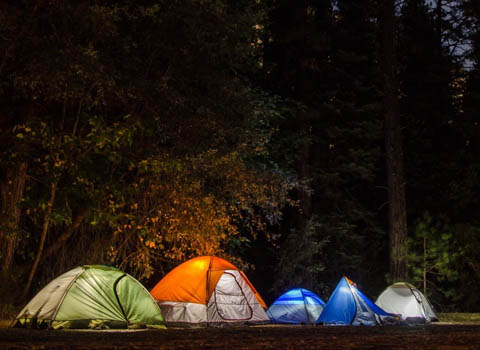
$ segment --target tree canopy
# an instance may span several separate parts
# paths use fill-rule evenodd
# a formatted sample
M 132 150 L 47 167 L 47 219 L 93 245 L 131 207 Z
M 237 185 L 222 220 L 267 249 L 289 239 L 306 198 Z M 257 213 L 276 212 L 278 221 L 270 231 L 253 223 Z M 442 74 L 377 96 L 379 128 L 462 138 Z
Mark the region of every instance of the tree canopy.
M 0 3 L 0 231 L 1 295 L 6 303 L 19 303 L 53 277 L 79 264 L 102 263 L 120 267 L 150 286 L 180 262 L 197 255 L 220 255 L 248 270 L 256 287 L 270 301 L 288 288 L 300 285 L 327 297 L 341 275 L 347 274 L 373 298 L 391 281 L 392 250 L 389 208 L 397 203 L 389 194 L 393 187 L 385 164 L 393 152 L 406 171 L 398 186 L 405 193 L 405 205 L 400 205 L 407 237 L 401 250 L 406 280 L 425 290 L 438 310 L 478 311 L 479 258 L 476 249 L 480 225 L 477 202 L 479 167 L 480 9 L 475 1 L 397 1 L 391 12 L 392 32 L 384 38 L 385 16 L 376 0 L 347 1 L 249 0 L 126 0 L 20 1 Z M 388 148 L 385 72 L 395 83 L 389 93 L 398 114 L 397 127 L 404 148 Z M 386 42 L 393 44 L 388 49 L 394 61 L 385 60 Z M 22 289 L 24 296 L 8 291 Z

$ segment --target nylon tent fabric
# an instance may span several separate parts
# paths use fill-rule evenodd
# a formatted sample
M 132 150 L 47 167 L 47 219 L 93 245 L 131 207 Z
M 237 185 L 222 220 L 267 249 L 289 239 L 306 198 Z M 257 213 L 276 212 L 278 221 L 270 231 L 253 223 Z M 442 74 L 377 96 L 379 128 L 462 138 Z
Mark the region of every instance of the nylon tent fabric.
M 13 326 L 19 326 L 41 328 L 135 328 L 142 327 L 165 328 L 165 323 L 160 310 L 146 289 L 133 277 L 115 268 L 97 265 L 86 265 L 74 269 L 56 278 L 40 291 L 24 308 L 15 319 Z
M 225 270 L 237 270 L 237 268 L 226 260 L 215 257 L 204 256 L 192 259 L 176 267 L 163 278 L 150 292 L 155 299 L 190 302 L 202 304 L 206 304 L 218 280 Z M 188 284 L 184 283 L 186 281 L 190 282 Z M 171 288 L 171 286 L 176 286 L 176 288 Z
M 347 281 L 343 278 L 342 278 L 327 302 L 322 313 L 317 321 L 326 324 L 344 324 L 346 325 L 351 324 L 356 312 L 356 304 Z
M 300 288 L 295 288 L 286 292 L 277 298 L 267 311 L 267 314 L 273 323 L 300 324 L 313 324 L 316 322 L 324 308 L 325 302 L 316 294 L 306 289 Z
M 377 305 L 378 305 L 388 312 L 395 314 L 400 315 L 401 319 L 409 323 L 429 323 L 438 320 L 432 306 L 426 297 L 419 290 L 409 283 L 403 282 L 397 282 L 384 290 L 377 299 Z
M 267 307 L 265 303 L 243 272 L 226 260 L 213 256 L 201 256 L 189 260 L 176 267 L 160 280 L 151 291 L 153 298 L 157 301 L 168 324 L 184 326 L 191 326 L 227 323 L 247 322 L 256 323 L 265 322 L 269 320 L 263 309 Z
M 29 301 L 29 302 L 20 312 L 16 319 L 23 318 L 35 320 L 52 320 L 58 308 L 59 301 L 64 295 L 71 284 L 77 277 L 80 274 L 84 272 L 83 267 L 77 267 L 61 275 L 49 283 Z
M 324 308 L 317 322 L 327 325 L 375 325 L 380 324 L 385 320 L 386 323 L 389 318 L 395 317 L 380 308 L 356 288 L 353 282 L 344 277 L 342 277 Z

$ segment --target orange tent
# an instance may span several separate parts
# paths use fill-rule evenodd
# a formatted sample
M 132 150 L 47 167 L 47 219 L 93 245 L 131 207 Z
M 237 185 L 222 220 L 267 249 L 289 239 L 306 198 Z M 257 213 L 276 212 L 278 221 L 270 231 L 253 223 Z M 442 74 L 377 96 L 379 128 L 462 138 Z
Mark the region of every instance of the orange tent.
M 266 308 L 266 304 L 243 272 L 226 260 L 212 256 L 202 256 L 186 261 L 172 270 L 150 291 L 152 295 L 164 312 L 167 323 L 198 323 L 251 321 L 255 322 L 269 320 L 262 308 Z M 206 311 L 202 309 L 201 304 Z

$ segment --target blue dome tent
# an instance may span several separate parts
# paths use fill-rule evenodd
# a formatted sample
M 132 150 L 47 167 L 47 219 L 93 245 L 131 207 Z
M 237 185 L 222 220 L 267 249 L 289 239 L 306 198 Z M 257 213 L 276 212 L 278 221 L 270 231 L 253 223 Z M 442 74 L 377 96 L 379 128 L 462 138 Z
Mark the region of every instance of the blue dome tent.
M 385 323 L 390 323 L 396 316 L 386 312 L 378 306 L 360 291 L 357 289 L 355 284 L 346 277 L 342 277 L 336 288 L 332 294 L 317 322 L 327 325 L 375 325 Z
M 300 288 L 295 288 L 286 292 L 276 299 L 267 311 L 267 314 L 273 323 L 302 324 L 314 324 L 323 310 L 325 303 L 318 295 L 306 289 Z

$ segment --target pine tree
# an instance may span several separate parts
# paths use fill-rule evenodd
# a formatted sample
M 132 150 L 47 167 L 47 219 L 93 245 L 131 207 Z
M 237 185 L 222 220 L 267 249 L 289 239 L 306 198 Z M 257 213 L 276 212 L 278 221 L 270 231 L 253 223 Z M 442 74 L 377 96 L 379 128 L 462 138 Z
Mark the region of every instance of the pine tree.
M 381 144 L 380 97 L 375 83 L 376 71 L 376 26 L 373 18 L 375 13 L 373 4 L 369 1 L 358 2 L 338 1 L 335 8 L 331 2 L 318 1 L 292 2 L 273 2 L 270 31 L 271 35 L 266 42 L 266 52 L 264 62 L 267 84 L 274 92 L 284 97 L 300 102 L 302 109 L 289 115 L 279 127 L 278 138 L 292 141 L 286 149 L 295 161 L 292 166 L 303 186 L 295 195 L 299 203 L 299 213 L 292 211 L 286 217 L 299 218 L 282 227 L 283 239 L 279 253 L 281 261 L 289 260 L 300 269 L 309 261 L 315 261 L 315 274 L 303 272 L 305 284 L 316 280 L 319 286 L 326 281 L 332 286 L 338 281 L 338 276 L 345 273 L 370 278 L 379 266 L 374 261 L 382 247 L 382 234 L 375 210 L 379 206 L 375 184 Z M 293 253 L 299 249 L 292 242 L 303 245 L 307 236 L 312 249 L 307 250 L 310 257 Z M 278 281 L 287 280 L 290 270 L 279 271 Z

